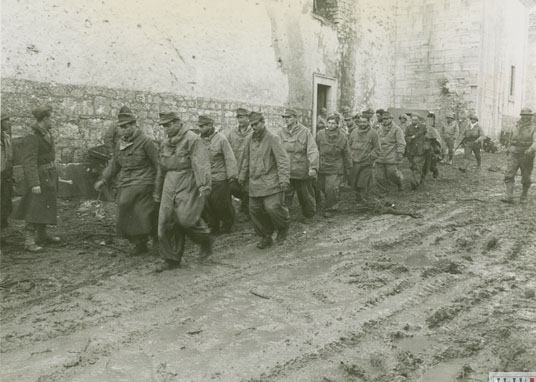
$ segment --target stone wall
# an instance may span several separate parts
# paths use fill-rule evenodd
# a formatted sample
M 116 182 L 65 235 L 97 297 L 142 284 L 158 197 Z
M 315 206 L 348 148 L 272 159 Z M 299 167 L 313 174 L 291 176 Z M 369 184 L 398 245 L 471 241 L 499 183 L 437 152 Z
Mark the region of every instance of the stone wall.
M 238 106 L 261 112 L 265 115 L 267 128 L 276 130 L 285 125 L 281 116 L 284 107 L 280 106 L 262 105 L 252 103 L 216 100 L 202 97 L 193 98 L 170 93 L 160 93 L 91 86 L 63 85 L 5 78 L 2 82 L 2 107 L 11 115 L 13 135 L 17 138 L 25 134 L 34 122 L 31 111 L 34 106 L 45 103 L 53 106 L 55 127 L 53 134 L 55 139 L 58 159 L 59 163 L 83 162 L 87 160 L 87 149 L 102 144 L 103 135 L 109 127 L 115 125 L 120 107 L 127 104 L 138 117 L 138 124 L 146 134 L 158 140 L 162 138 L 162 128 L 157 124 L 159 111 L 173 110 L 178 112 L 187 125 L 195 125 L 199 115 L 208 115 L 215 119 L 216 128 L 224 130 L 236 125 L 235 111 Z M 306 125 L 310 125 L 311 120 L 310 110 L 298 109 L 301 121 Z

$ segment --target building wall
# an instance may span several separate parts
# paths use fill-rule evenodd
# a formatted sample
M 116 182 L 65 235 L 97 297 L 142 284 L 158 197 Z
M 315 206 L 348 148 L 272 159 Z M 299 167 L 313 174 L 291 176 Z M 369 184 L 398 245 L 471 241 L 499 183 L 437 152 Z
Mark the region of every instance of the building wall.
M 476 112 L 486 133 L 492 136 L 497 135 L 501 128 L 509 128 L 517 117 L 522 104 L 523 84 L 526 80 L 527 40 L 528 19 L 526 6 L 518 0 L 433 0 L 429 1 L 414 0 L 398 3 L 397 18 L 395 88 L 394 107 L 439 110 L 440 119 L 446 110 L 454 110 L 462 118 L 472 111 Z M 513 64 L 516 68 L 515 93 L 510 97 L 510 68 Z
M 529 18 L 528 48 L 526 74 L 526 79 L 524 82 L 523 87 L 525 92 L 523 102 L 523 104 L 530 107 L 534 110 L 536 110 L 536 9 L 530 13 Z
M 138 114 L 140 124 L 147 133 L 158 138 L 160 134 L 156 122 L 159 111 L 176 108 L 187 122 L 194 123 L 199 114 L 212 114 L 222 130 L 236 124 L 232 108 L 238 104 L 267 112 L 269 127 L 277 128 L 283 124 L 279 114 L 284 106 L 299 108 L 304 124 L 311 121 L 313 72 L 339 79 L 338 105 L 353 103 L 355 99 L 384 105 L 389 104 L 392 92 L 388 73 L 392 73 L 392 63 L 387 60 L 392 42 L 384 37 L 393 33 L 393 26 L 369 19 L 368 10 L 371 6 L 378 15 L 389 13 L 390 0 L 339 0 L 335 20 L 329 21 L 313 14 L 313 0 L 253 0 L 200 1 L 178 0 L 172 3 L 166 0 L 118 0 L 103 2 L 90 2 L 79 0 L 3 0 L 1 32 L 2 49 L 1 66 L 3 106 L 13 117 L 15 135 L 23 134 L 31 122 L 30 111 L 33 106 L 46 102 L 55 105 L 61 153 L 78 152 L 84 148 L 98 145 L 104 132 L 114 121 L 120 107 L 126 103 Z M 373 47 L 382 54 L 368 56 L 367 65 L 362 65 L 361 51 Z M 81 160 L 80 155 L 61 154 L 60 161 Z M 349 24 L 356 19 L 366 20 L 358 29 Z M 340 81 L 342 70 L 351 75 Z M 359 86 L 354 86 L 355 78 L 360 80 Z
M 519 116 L 519 112 L 523 103 L 523 86 L 526 81 L 526 62 L 528 55 L 528 11 L 524 4 L 517 0 L 511 0 L 507 2 L 500 0 L 485 0 L 483 4 L 482 44 L 481 46 L 479 92 L 477 107 L 481 123 L 489 135 L 497 135 L 501 129 L 510 130 Z M 515 66 L 515 74 L 513 94 L 510 94 L 511 78 L 511 66 Z
M 444 0 L 422 1 L 413 0 L 405 2 L 399 1 L 397 11 L 396 60 L 396 72 L 394 106 L 404 108 L 429 109 L 454 108 L 455 104 L 471 107 L 476 99 L 474 90 L 478 80 L 478 67 L 480 36 L 481 2 L 476 0 Z

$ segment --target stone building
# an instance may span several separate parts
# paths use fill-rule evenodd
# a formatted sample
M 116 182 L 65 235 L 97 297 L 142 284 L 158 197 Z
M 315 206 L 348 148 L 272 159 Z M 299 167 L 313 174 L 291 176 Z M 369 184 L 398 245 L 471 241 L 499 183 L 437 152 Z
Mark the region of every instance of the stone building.
M 534 27 L 529 41 L 529 13 L 536 1 L 528 0 L 201 0 L 194 1 L 124 0 L 91 2 L 78 0 L 2 0 L 1 29 L 1 82 L 2 107 L 12 114 L 15 136 L 21 135 L 31 122 L 30 110 L 34 105 L 45 102 L 55 106 L 57 145 L 61 163 L 84 162 L 88 148 L 99 144 L 106 129 L 115 122 L 118 109 L 125 104 L 132 108 L 144 130 L 159 139 L 161 132 L 156 122 L 160 110 L 177 109 L 188 123 L 194 122 L 199 114 L 211 114 L 223 130 L 234 124 L 234 110 L 240 106 L 263 111 L 271 128 L 282 126 L 281 111 L 285 106 L 297 107 L 305 124 L 314 126 L 317 112 L 324 106 L 331 111 L 347 106 L 357 111 L 367 108 L 409 108 L 463 111 L 474 108 L 488 134 L 495 136 L 502 126 L 512 124 L 525 100 L 534 102 Z M 527 78 L 533 78 L 530 87 L 524 87 Z

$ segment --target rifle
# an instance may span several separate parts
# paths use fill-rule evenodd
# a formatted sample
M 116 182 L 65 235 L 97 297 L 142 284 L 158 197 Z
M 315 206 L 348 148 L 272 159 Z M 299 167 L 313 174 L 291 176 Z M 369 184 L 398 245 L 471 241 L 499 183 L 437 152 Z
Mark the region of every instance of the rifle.
M 455 148 L 453 152 L 455 153 L 458 149 L 466 140 L 465 136 L 460 142 L 456 148 Z

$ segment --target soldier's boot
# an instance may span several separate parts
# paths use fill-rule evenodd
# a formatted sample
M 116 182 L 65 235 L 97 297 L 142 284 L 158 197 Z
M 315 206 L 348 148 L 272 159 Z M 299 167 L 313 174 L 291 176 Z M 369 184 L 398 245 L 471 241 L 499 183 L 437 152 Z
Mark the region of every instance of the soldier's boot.
M 212 252 L 213 243 L 214 239 L 210 236 L 208 236 L 204 241 L 200 243 L 200 249 L 199 254 L 201 259 L 206 259 L 212 255 L 213 251 Z
M 531 184 L 523 184 L 522 194 L 521 195 L 520 199 L 520 203 L 525 203 L 527 202 L 528 192 L 530 185 Z
M 34 253 L 43 251 L 44 248 L 38 245 L 35 240 L 33 229 L 29 230 L 27 229 L 25 233 L 24 249 L 27 251 L 32 252 Z
M 514 183 L 510 182 L 506 183 L 505 182 L 506 192 L 505 197 L 504 197 L 500 200 L 505 203 L 512 204 L 514 204 L 513 192 L 514 188 Z
M 481 159 L 477 159 L 477 169 L 481 169 Z
M 37 245 L 48 244 L 56 244 L 62 241 L 60 238 L 56 236 L 51 236 L 47 233 L 46 229 L 46 225 L 42 224 L 34 224 L 36 232 L 36 235 L 35 242 Z
M 266 236 L 255 246 L 260 249 L 264 249 L 269 247 L 273 245 L 273 241 L 271 236 Z

